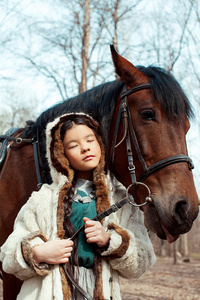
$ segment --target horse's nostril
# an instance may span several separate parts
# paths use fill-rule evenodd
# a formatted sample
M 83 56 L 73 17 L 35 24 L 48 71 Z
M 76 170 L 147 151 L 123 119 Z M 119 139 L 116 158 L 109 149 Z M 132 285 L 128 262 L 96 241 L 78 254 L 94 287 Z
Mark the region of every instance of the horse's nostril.
M 177 220 L 181 223 L 187 219 L 188 217 L 188 211 L 189 207 L 188 203 L 184 200 L 177 202 L 175 208 L 175 216 Z

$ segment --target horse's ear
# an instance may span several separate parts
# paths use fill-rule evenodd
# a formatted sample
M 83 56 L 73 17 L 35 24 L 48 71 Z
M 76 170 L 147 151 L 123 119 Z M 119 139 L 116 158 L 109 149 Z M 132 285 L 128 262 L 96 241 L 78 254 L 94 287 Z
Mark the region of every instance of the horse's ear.
M 119 79 L 130 85 L 135 84 L 135 83 L 139 84 L 143 82 L 148 80 L 148 77 L 147 77 L 141 72 L 131 63 L 120 55 L 118 54 L 113 45 L 110 45 L 111 52 L 116 74 L 121 78 Z

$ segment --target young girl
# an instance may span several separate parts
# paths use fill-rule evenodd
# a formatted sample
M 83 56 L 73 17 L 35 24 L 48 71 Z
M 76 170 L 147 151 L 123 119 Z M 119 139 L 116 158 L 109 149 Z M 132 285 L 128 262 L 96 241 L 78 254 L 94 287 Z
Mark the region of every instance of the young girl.
M 40 191 L 34 192 L 20 211 L 16 219 L 13 232 L 1 248 L 0 258 L 5 272 L 13 274 L 24 282 L 17 299 L 42 300 L 85 299 L 65 277 L 61 264 L 66 264 L 68 271 L 85 291 L 96 300 L 120 300 L 119 275 L 128 278 L 139 278 L 155 261 L 155 255 L 145 227 L 143 221 L 143 213 L 137 208 L 126 204 L 121 209 L 107 217 L 101 223 L 91 219 L 125 197 L 126 190 L 109 171 L 105 174 L 104 149 L 99 133 L 99 126 L 90 116 L 80 113 L 75 113 L 62 116 L 47 125 L 46 131 L 47 155 L 53 183 L 43 185 Z M 84 224 L 84 229 L 79 233 L 77 238 L 73 241 L 69 238 Z

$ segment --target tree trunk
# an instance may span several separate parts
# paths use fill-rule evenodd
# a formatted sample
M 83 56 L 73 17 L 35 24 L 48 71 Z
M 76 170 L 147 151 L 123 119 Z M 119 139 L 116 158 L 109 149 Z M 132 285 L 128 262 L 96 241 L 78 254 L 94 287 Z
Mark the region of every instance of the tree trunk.
M 114 31 L 113 40 L 113 44 L 116 50 L 118 51 L 118 46 L 117 48 L 118 42 L 118 35 L 117 26 L 119 21 L 118 14 L 120 0 L 116 0 L 114 7 L 113 15 Z
M 90 0 L 85 0 L 84 15 L 83 33 L 82 44 L 82 55 L 81 53 L 82 59 L 82 68 L 81 81 L 79 87 L 79 93 L 81 93 L 87 90 L 87 76 L 88 62 L 89 60 L 88 55 L 89 51 L 90 33 Z
M 182 237 L 182 248 L 183 258 L 184 256 L 183 261 L 188 262 L 189 262 L 189 257 L 188 242 L 188 236 L 187 234 L 183 234 Z
M 176 242 L 174 242 L 173 245 L 173 256 L 174 260 L 173 263 L 176 264 L 177 262 L 177 253 L 176 255 L 177 247 Z

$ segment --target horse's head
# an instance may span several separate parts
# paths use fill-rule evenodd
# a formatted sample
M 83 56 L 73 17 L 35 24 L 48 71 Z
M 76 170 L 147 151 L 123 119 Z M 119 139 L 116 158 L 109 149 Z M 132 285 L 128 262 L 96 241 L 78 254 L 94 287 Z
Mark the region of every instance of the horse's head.
M 162 69 L 154 67 L 135 67 L 128 61 L 118 54 L 112 46 L 111 48 L 112 56 L 116 71 L 120 78 L 125 84 L 126 90 L 130 91 L 133 87 L 142 86 L 141 89 L 133 89 L 130 93 L 124 92 L 122 99 L 126 98 L 130 111 L 130 116 L 124 117 L 126 119 L 130 118 L 131 122 L 128 125 L 129 130 L 133 124 L 133 133 L 130 129 L 130 136 L 131 146 L 133 153 L 133 170 L 135 166 L 136 178 L 137 181 L 141 181 L 149 187 L 151 194 L 151 199 L 143 208 L 146 227 L 163 239 L 167 238 L 169 242 L 174 242 L 179 235 L 187 232 L 191 229 L 194 219 L 197 217 L 199 201 L 194 184 L 192 172 L 192 163 L 188 155 L 186 143 L 186 134 L 190 126 L 188 118 L 192 113 L 189 102 L 180 86 L 171 74 Z M 127 188 L 132 182 L 130 174 L 128 170 L 128 161 L 125 154 L 127 152 L 126 139 L 123 140 L 125 130 L 121 120 L 119 127 L 117 139 L 115 144 L 120 144 L 115 148 L 114 163 L 114 167 L 118 178 Z M 134 197 L 137 204 L 143 203 L 147 194 L 147 188 L 143 185 L 138 185 L 137 191 Z M 115 127 L 117 116 L 117 111 L 114 115 L 112 128 Z M 120 108 L 120 99 L 117 103 L 117 107 Z M 128 148 L 128 153 L 131 160 L 131 152 Z M 133 141 L 135 135 L 136 141 Z M 114 129 L 112 133 L 114 136 Z

